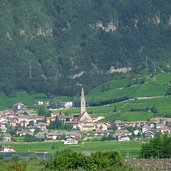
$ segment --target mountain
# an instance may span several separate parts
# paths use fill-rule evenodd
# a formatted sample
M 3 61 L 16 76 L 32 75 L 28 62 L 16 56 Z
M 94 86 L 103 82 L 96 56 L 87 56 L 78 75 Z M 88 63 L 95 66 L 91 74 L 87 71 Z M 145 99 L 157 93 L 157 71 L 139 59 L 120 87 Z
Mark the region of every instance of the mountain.
M 23 1 L 4 0 L 0 2 L 0 60 L 0 90 L 4 91 L 7 95 L 12 95 L 17 89 L 24 89 L 31 93 L 36 92 L 42 92 L 66 95 L 73 95 L 80 91 L 80 84 L 84 84 L 87 90 L 107 80 L 121 76 L 127 73 L 139 73 L 146 67 L 149 73 L 157 72 L 162 70 L 167 71 L 171 71 L 171 50 L 170 46 L 171 42 L 171 0 L 165 0 L 96 0 L 41 0 Z

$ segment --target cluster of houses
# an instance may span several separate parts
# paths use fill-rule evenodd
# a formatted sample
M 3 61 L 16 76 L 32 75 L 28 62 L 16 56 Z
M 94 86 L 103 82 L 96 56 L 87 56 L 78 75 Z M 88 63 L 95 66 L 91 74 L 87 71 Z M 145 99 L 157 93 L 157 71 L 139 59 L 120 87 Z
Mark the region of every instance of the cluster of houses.
M 61 102 L 54 101 L 50 102 L 46 101 L 47 102 L 41 101 L 37 101 L 35 104 L 35 105 L 40 106 L 44 105 L 49 106 L 47 107 L 51 109 L 62 108 L 72 108 L 74 106 L 72 101 L 66 101 L 68 102 L 60 101 Z
M 141 135 L 144 137 L 149 138 L 153 138 L 157 133 L 162 134 L 171 134 L 171 118 L 166 118 L 156 117 L 154 118 L 149 119 L 151 120 L 145 121 L 125 122 L 119 121 L 115 121 L 116 131 L 115 129 L 114 133 L 115 131 L 114 136 L 117 137 L 118 141 L 130 141 L 130 136 L 134 135 L 136 138 L 136 136 Z M 132 128 L 131 130 L 129 129 Z
M 97 116 L 99 117 L 91 117 L 86 110 L 86 102 L 84 94 L 84 90 L 82 87 L 81 96 L 81 107 L 80 114 L 76 114 L 72 116 L 67 116 L 63 113 L 56 112 L 52 112 L 50 117 L 40 116 L 36 114 L 31 110 L 27 110 L 26 106 L 22 103 L 18 103 L 14 104 L 13 109 L 0 111 L 0 129 L 1 133 L 0 135 L 1 141 L 7 142 L 11 142 L 14 135 L 10 135 L 9 127 L 15 130 L 15 136 L 23 136 L 30 135 L 35 137 L 44 141 L 48 141 L 63 140 L 65 144 L 77 144 L 82 135 L 91 136 L 95 137 L 98 136 L 108 136 L 109 134 L 119 141 L 130 141 L 131 137 L 136 138 L 140 136 L 153 138 L 158 131 L 162 134 L 166 133 L 171 134 L 171 118 L 153 118 L 147 121 L 140 121 L 130 122 L 116 121 L 112 123 L 100 121 L 105 117 Z M 48 130 L 48 126 L 57 118 L 65 125 L 72 125 L 72 131 L 62 130 Z M 73 105 L 68 102 L 65 107 L 70 107 Z M 116 127 L 113 131 L 112 128 L 111 130 L 112 126 Z M 36 105 L 43 105 L 40 102 Z M 14 149 L 8 149 L 12 151 Z
M 100 116 L 98 117 L 90 117 L 86 110 L 86 104 L 83 87 L 82 89 L 81 100 L 81 110 L 80 114 L 71 116 L 66 116 L 64 113 L 52 112 L 50 117 L 40 116 L 36 114 L 31 110 L 27 110 L 26 106 L 22 103 L 20 103 L 14 104 L 13 109 L 0 111 L 0 129 L 2 133 L 1 138 L 3 141 L 8 142 L 12 141 L 13 135 L 10 134 L 9 128 L 15 130 L 15 136 L 24 136 L 29 135 L 33 136 L 42 140 L 50 141 L 62 139 L 65 140 L 63 144 L 70 144 L 77 143 L 79 138 L 80 138 L 82 133 L 87 132 L 92 132 L 97 135 L 97 134 L 101 134 L 107 131 L 111 124 L 107 123 L 101 122 L 98 121 L 104 118 Z M 65 130 L 63 131 L 51 131 L 47 129 L 51 122 L 56 120 L 54 119 L 58 118 L 64 125 L 68 124 L 73 126 L 73 130 L 69 132 Z M 64 105 L 68 105 L 70 107 L 71 103 L 68 103 Z M 37 103 L 40 105 L 43 103 Z

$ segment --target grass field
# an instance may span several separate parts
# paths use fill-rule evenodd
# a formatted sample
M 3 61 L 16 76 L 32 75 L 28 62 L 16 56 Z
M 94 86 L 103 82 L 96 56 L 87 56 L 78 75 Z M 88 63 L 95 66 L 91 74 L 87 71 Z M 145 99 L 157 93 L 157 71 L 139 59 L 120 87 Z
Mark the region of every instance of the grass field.
M 121 152 L 133 152 L 137 153 L 140 151 L 142 144 L 143 143 L 137 142 L 126 142 L 108 141 L 92 141 L 90 142 L 83 142 L 78 144 L 72 145 L 64 145 L 63 142 L 46 142 L 26 143 L 14 144 L 10 144 L 10 146 L 14 147 L 16 150 L 16 152 L 35 152 L 41 150 L 45 150 L 49 152 L 50 153 L 55 153 L 56 151 L 60 151 L 66 149 L 71 149 L 75 151 L 82 152 L 87 152 L 104 151 L 108 151 L 115 150 Z M 7 145 L 6 143 L 5 145 Z
M 103 85 L 99 85 L 99 86 L 93 89 L 88 93 L 87 98 L 87 99 L 92 101 L 94 100 L 107 99 L 112 97 L 117 98 L 123 96 L 139 97 L 154 96 L 160 96 L 165 95 L 167 91 L 170 84 L 171 78 L 171 74 L 165 73 L 164 73 L 156 75 L 153 79 L 150 78 L 145 80 L 145 83 L 141 84 L 138 83 L 134 80 L 132 80 L 128 78 L 121 79 L 109 81 Z M 107 88 L 107 90 L 106 91 L 102 91 L 103 88 L 104 90 L 106 86 Z
M 28 108 L 35 108 L 34 102 L 35 103 L 37 101 L 48 101 L 53 100 L 60 101 L 65 100 L 63 101 L 68 100 L 66 101 L 71 100 L 73 99 L 71 97 L 61 96 L 52 97 L 48 97 L 43 93 L 39 93 L 33 94 L 31 95 L 24 91 L 19 91 L 19 93 L 18 91 L 14 97 L 7 97 L 4 93 L 0 92 L 0 110 L 7 109 L 5 108 L 10 108 L 16 103 L 21 102 L 27 105 Z

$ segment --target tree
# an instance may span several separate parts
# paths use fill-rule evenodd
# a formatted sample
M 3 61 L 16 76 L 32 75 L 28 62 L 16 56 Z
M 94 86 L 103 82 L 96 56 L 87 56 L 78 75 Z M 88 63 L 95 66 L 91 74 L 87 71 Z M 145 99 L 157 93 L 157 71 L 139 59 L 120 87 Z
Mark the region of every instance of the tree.
M 171 137 L 169 137 L 169 136 L 165 134 L 166 135 L 157 135 L 152 139 L 151 139 L 149 143 L 145 144 L 143 144 L 141 151 L 141 157 L 146 158 L 169 158 L 171 155 Z
M 37 112 L 39 116 L 44 116 L 49 117 L 51 113 L 47 108 L 46 106 L 40 106 L 39 108 L 38 106 Z
M 11 134 L 12 136 L 15 135 L 16 135 L 16 129 L 9 125 L 7 127 L 7 133 Z
M 154 106 L 152 106 L 151 111 L 152 113 L 157 114 L 158 113 L 158 109 Z
M 112 131 L 116 131 L 117 130 L 117 126 L 114 124 L 112 124 L 109 129 L 114 130 Z
M 55 121 L 52 121 L 48 127 L 50 129 L 61 129 L 63 126 L 62 121 L 59 120 L 57 116 L 56 115 Z
M 127 130 L 132 133 L 135 129 L 136 131 L 136 127 L 130 126 L 126 127 Z
M 116 104 L 113 109 L 113 112 L 116 112 L 117 111 Z
M 105 141 L 114 140 L 114 138 L 113 134 L 110 133 L 109 135 L 104 135 L 101 139 L 101 141 Z
M 120 170 L 118 169 L 125 170 L 132 170 L 128 167 L 123 166 L 121 162 L 121 158 L 118 152 L 113 151 L 109 152 L 97 152 L 93 153 L 89 156 L 85 155 L 82 153 L 76 152 L 69 150 L 63 150 L 65 151 L 57 152 L 56 155 L 47 163 L 46 168 L 58 171 L 59 170 L 90 170 L 94 171 L 103 170 Z
M 59 119 L 56 115 L 55 121 L 53 121 L 49 124 L 48 129 L 62 129 L 71 130 L 72 129 L 72 125 L 64 125 L 62 121 L 60 120 Z

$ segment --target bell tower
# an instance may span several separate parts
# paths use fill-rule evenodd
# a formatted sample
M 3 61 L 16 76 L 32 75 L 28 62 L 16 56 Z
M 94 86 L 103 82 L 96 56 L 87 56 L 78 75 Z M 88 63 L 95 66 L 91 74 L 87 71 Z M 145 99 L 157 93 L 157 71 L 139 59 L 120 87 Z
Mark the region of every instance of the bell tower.
M 86 112 L 86 100 L 85 99 L 83 86 L 82 85 L 81 96 L 81 114 L 85 112 Z

